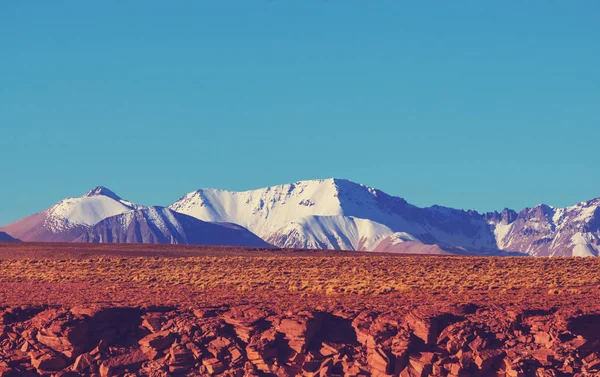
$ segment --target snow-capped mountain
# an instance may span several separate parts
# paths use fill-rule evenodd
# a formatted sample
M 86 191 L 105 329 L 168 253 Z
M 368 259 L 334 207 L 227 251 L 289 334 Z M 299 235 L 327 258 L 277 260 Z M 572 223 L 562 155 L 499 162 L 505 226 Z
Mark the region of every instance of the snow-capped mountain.
M 190 244 L 265 247 L 272 247 L 255 235 L 239 225 L 226 223 L 215 223 L 205 222 L 184 214 L 178 213 L 163 207 L 150 207 L 130 211 L 114 216 L 106 218 L 87 230 L 74 241 L 79 242 L 114 243 Z
M 538 256 L 600 256 L 600 198 L 565 208 L 557 208 L 543 204 L 517 212 L 509 209 L 483 214 L 438 206 L 422 208 L 411 205 L 402 198 L 391 196 L 379 190 L 346 180 L 332 179 L 303 181 L 243 192 L 234 192 L 216 189 L 201 189 L 189 193 L 167 208 L 157 207 L 147 208 L 122 199 L 106 187 L 97 187 L 81 197 L 66 199 L 43 211 L 6 226 L 0 230 L 23 241 L 42 241 L 143 242 L 262 246 L 269 244 L 286 248 L 334 249 L 407 253 L 467 253 L 483 255 L 499 253 L 524 253 Z M 242 233 L 247 237 L 243 243 L 236 243 Z M 230 235 L 223 228 L 233 229 Z M 259 243 L 254 234 L 263 239 Z
M 468 212 L 438 206 L 421 208 L 410 205 L 404 199 L 388 195 L 381 191 L 346 180 L 336 179 L 327 179 L 300 182 L 244 192 L 232 192 L 214 189 L 202 189 L 189 193 L 169 207 L 174 210 L 207 221 L 233 222 L 242 225 L 269 242 L 281 247 L 308 247 L 359 250 L 373 250 L 381 240 L 396 232 L 405 232 L 419 242 L 469 250 L 497 250 L 495 238 L 484 218 L 474 211 Z
M 0 232 L 0 242 L 20 242 L 20 240 L 14 238 L 8 234 L 4 232 Z
M 122 199 L 109 189 L 100 186 L 91 190 L 81 197 L 65 199 L 45 210 L 8 225 L 0 229 L 23 241 L 69 242 L 80 236 L 85 230 L 106 218 L 141 207 Z
M 498 248 L 504 250 L 525 252 L 530 255 L 539 256 L 598 256 L 600 252 L 600 198 L 584 202 L 581 202 L 574 206 L 563 208 L 558 208 L 542 204 L 532 208 L 526 208 L 519 213 L 506 209 L 502 213 L 494 212 L 485 215 L 496 236 Z

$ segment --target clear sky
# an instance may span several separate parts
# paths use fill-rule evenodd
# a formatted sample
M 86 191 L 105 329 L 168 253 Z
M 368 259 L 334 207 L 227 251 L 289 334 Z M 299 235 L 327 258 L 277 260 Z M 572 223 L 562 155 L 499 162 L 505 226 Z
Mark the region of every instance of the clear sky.
M 372 186 L 421 206 L 436 204 L 481 211 L 532 206 L 540 202 L 563 206 L 600 196 L 600 2 L 595 0 L 491 1 L 351 1 L 197 1 L 39 1 L 0 1 L 0 225 L 38 211 L 68 196 L 79 196 L 98 184 L 107 186 L 125 198 L 143 204 L 168 205 L 189 191 L 203 187 L 243 190 L 313 178 L 341 177 Z

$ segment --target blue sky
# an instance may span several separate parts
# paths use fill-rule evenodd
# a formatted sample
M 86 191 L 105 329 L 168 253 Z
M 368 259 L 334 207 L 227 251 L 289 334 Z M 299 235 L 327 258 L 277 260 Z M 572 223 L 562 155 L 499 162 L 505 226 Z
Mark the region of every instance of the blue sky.
M 2 166 L 0 190 L 0 225 L 45 208 L 64 197 L 80 195 L 96 185 L 106 185 L 127 199 L 140 203 L 166 205 L 198 187 L 243 190 L 313 178 L 340 177 L 373 186 L 421 206 L 437 204 L 481 211 L 532 206 L 540 202 L 563 206 L 600 196 L 598 141 L 600 137 L 600 1 L 352 1 L 145 1 L 5 1 L 0 3 L 0 155 Z

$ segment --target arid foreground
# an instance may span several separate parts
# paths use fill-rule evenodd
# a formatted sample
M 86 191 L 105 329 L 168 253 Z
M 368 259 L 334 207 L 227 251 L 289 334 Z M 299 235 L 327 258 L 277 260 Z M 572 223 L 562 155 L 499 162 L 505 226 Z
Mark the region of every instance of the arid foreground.
M 2 244 L 0 254 L 0 376 L 195 376 L 214 375 L 237 376 L 389 376 L 592 376 L 600 374 L 600 259 L 489 258 L 430 256 L 401 256 L 355 253 L 272 251 L 161 246 L 130 246 L 59 244 Z

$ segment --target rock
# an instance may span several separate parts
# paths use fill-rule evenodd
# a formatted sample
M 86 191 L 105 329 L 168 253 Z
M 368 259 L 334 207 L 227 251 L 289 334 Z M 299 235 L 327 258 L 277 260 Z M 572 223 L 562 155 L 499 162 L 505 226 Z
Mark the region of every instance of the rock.
M 255 368 L 262 372 L 266 373 L 270 372 L 269 364 L 261 354 L 261 352 L 254 346 L 250 345 L 246 347 L 246 354 L 249 361 Z
M 89 368 L 90 366 L 94 364 L 94 360 L 92 356 L 88 353 L 84 353 L 84 354 L 79 355 L 72 366 L 72 370 L 78 372 L 83 372 Z
M 597 353 L 590 353 L 589 355 L 582 359 L 583 363 L 588 370 L 596 370 L 600 369 L 600 358 Z
M 549 346 L 549 345 L 551 341 L 551 336 L 549 333 L 545 332 L 538 332 L 534 334 L 534 340 L 536 344 L 540 344 L 542 345 Z
M 203 359 L 202 362 L 203 365 L 206 369 L 209 374 L 212 375 L 220 373 L 224 371 L 224 366 L 222 362 L 215 358 L 210 358 L 206 359 Z
M 203 309 L 195 309 L 194 308 L 193 313 L 197 318 L 201 319 L 215 317 L 217 314 L 215 310 L 213 309 L 205 308 L 201 308 Z
M 414 368 L 413 366 L 409 365 L 400 373 L 399 377 L 423 377 L 426 375 L 424 374 Z
M 410 335 L 400 332 L 396 336 L 392 341 L 391 351 L 395 358 L 394 369 L 394 374 L 398 374 L 407 366 L 408 362 L 408 358 L 410 342 Z
M 174 335 L 169 331 L 163 331 L 151 334 L 143 338 L 137 342 L 141 345 L 141 350 L 147 355 L 149 359 L 153 359 L 157 356 L 159 351 L 163 350 L 171 345 L 174 340 Z
M 447 326 L 448 322 L 456 319 L 437 315 L 429 308 L 400 314 L 388 312 L 381 313 L 362 308 L 354 312 L 338 309 L 330 312 L 322 308 L 314 312 L 274 312 L 267 315 L 262 311 L 246 313 L 214 309 L 216 315 L 196 316 L 191 310 L 174 308 L 167 313 L 142 313 L 120 308 L 113 312 L 108 309 L 43 310 L 21 322 L 16 321 L 18 314 L 9 314 L 9 324 L 0 324 L 0 377 L 36 376 L 51 377 L 124 377 L 186 375 L 192 376 L 221 374 L 225 377 L 270 375 L 275 376 L 303 375 L 308 376 L 443 376 L 451 377 L 488 376 L 521 377 L 592 376 L 600 373 L 600 338 L 577 328 L 571 332 L 569 312 L 531 317 L 515 309 L 515 315 L 508 315 L 505 311 L 480 307 L 477 312 Z M 574 313 L 579 318 L 584 317 L 590 327 L 598 317 L 588 314 Z M 123 325 L 118 319 L 123 312 L 130 316 Z M 76 331 L 88 334 L 88 338 L 82 341 Z M 230 316 L 226 321 L 221 314 Z
M 377 373 L 380 375 L 391 375 L 393 372 L 393 370 L 390 357 L 386 353 L 384 350 L 378 347 L 367 357 L 367 361 L 369 366 L 372 373 Z
M 360 368 L 360 365 L 356 362 L 348 360 L 342 360 L 341 364 L 342 364 L 343 375 L 346 376 L 351 377 L 366 376 L 370 375 L 367 372 Z
M 25 341 L 21 347 L 20 350 L 22 352 L 28 352 L 30 350 L 31 344 L 27 341 Z
M 265 319 L 270 313 L 250 305 L 250 306 L 235 307 L 226 313 L 224 313 L 222 317 L 225 322 L 232 325 L 237 336 L 244 342 L 249 343 L 252 336 L 259 331 L 266 325 L 267 325 Z
M 202 350 L 195 344 L 191 342 L 189 342 L 185 344 L 185 346 L 192 354 L 195 360 L 201 358 L 202 354 Z
M 38 314 L 31 320 L 32 324 L 39 330 L 36 336 L 36 340 L 41 343 L 54 350 L 63 354 L 68 358 L 76 357 L 85 348 L 88 337 L 88 326 L 83 317 L 76 315 L 69 311 L 62 309 L 49 309 Z
M 148 360 L 148 355 L 140 349 L 133 349 L 128 352 L 110 357 L 109 359 L 103 362 L 103 365 L 109 366 L 112 370 L 116 370 L 121 368 L 134 366 L 142 363 Z
M 475 353 L 474 361 L 478 368 L 482 371 L 487 371 L 491 369 L 494 364 L 502 360 L 505 355 L 504 351 L 500 349 L 491 349 L 487 350 L 482 350 Z
M 12 368 L 9 365 L 9 364 L 3 361 L 0 361 L 0 377 L 10 377 L 13 373 L 14 372 Z
M 169 352 L 170 357 L 169 364 L 169 371 L 172 373 L 180 373 L 187 372 L 193 366 L 194 360 L 192 353 L 189 349 L 180 345 L 173 345 Z
M 316 330 L 316 319 L 307 313 L 303 315 L 292 318 L 283 318 L 276 327 L 277 331 L 283 333 L 288 341 L 288 344 L 291 349 L 298 353 L 305 353 L 307 345 L 310 341 Z
M 479 336 L 475 336 L 475 337 L 472 341 L 468 343 L 468 347 L 474 352 L 485 349 L 487 346 L 487 340 Z
M 469 350 L 465 351 L 459 350 L 455 355 L 455 357 L 459 359 L 458 360 L 462 368 L 466 370 L 470 369 L 474 362 L 473 352 Z
M 463 371 L 463 370 L 460 364 L 456 362 L 452 362 L 445 365 L 445 368 L 450 374 L 455 375 L 459 375 L 460 372 Z
M 64 329 L 58 334 L 52 333 L 52 329 L 43 329 L 38 332 L 36 339 L 39 342 L 59 352 L 63 353 L 66 357 L 71 358 L 76 356 L 83 350 L 88 335 L 87 332 L 87 328 L 83 323 L 75 326 Z
M 409 355 L 409 361 L 410 367 L 416 371 L 419 376 L 429 375 L 431 373 L 435 356 L 435 354 L 431 352 L 420 352 L 422 353 L 413 354 Z
M 207 346 L 207 350 L 216 358 L 221 359 L 231 344 L 231 342 L 229 339 L 222 337 L 217 337 L 217 338 L 209 342 Z
M 417 311 L 413 311 L 413 312 L 406 316 L 405 320 L 410 330 L 427 345 L 431 345 L 435 343 L 438 335 L 438 326 L 436 322 L 435 318 L 430 317 L 423 314 Z
M 153 333 L 155 333 L 161 331 L 162 327 L 162 314 L 158 313 L 149 313 L 143 317 L 142 326 L 147 329 Z
M 338 349 L 331 345 L 324 342 L 323 342 L 319 351 L 319 353 L 323 358 L 327 358 L 339 353 Z
M 243 354 L 241 349 L 236 345 L 233 345 L 229 347 L 228 351 L 231 356 L 231 359 L 230 364 L 233 365 L 239 364 L 243 362 L 244 360 Z
M 112 377 L 114 372 L 113 368 L 107 364 L 106 363 L 102 363 L 100 366 L 99 370 L 100 374 L 101 377 Z
M 59 355 L 52 352 L 36 352 L 38 351 L 30 353 L 31 363 L 35 369 L 42 372 L 49 371 L 58 371 L 62 369 L 68 365 L 65 359 Z
M 542 348 L 543 349 L 539 349 L 532 352 L 532 356 L 537 360 L 539 361 L 542 366 L 547 367 L 552 365 L 554 360 L 555 356 L 554 352 L 548 349 Z

